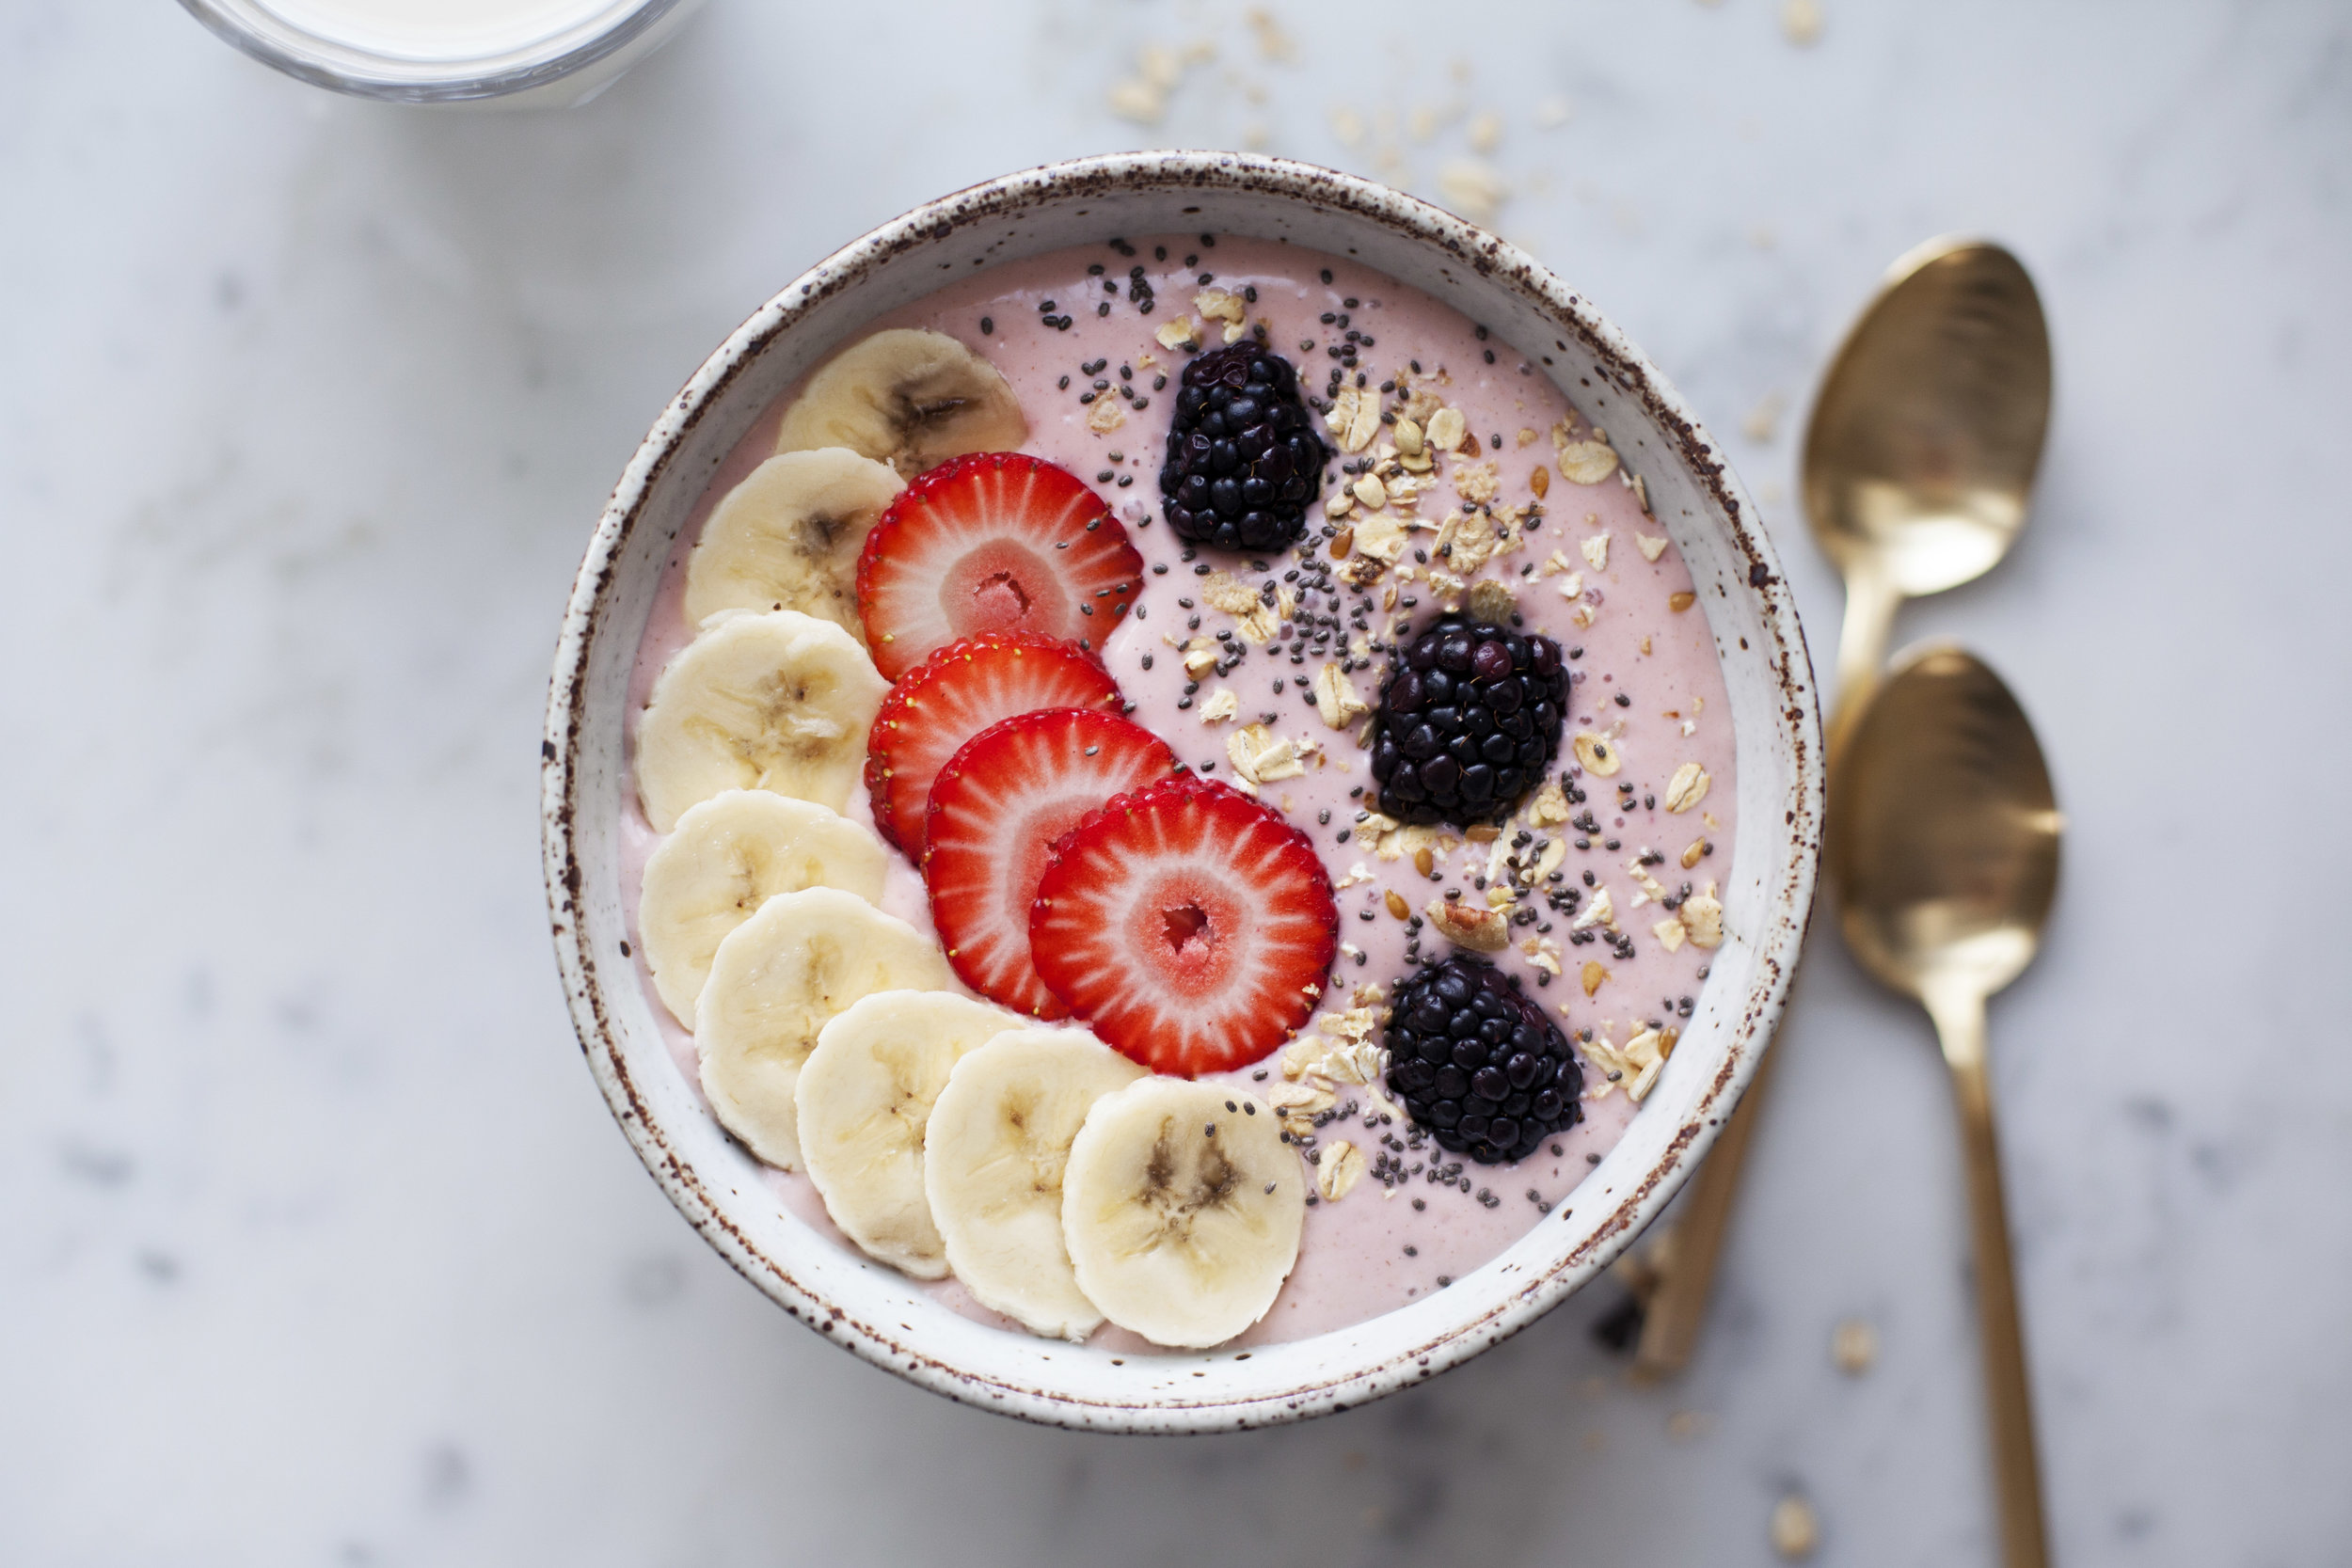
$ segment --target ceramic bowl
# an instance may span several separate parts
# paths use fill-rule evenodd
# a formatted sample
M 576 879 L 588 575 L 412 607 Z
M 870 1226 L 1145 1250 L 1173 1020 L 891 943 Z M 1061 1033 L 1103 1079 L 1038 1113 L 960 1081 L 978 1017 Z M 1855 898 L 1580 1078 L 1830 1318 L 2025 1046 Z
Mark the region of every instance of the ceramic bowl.
M 929 203 L 854 242 L 796 279 L 734 331 L 662 412 L 621 478 L 589 544 L 562 630 L 544 744 L 544 855 L 560 969 L 587 1061 L 622 1128 L 662 1189 L 710 1243 L 785 1310 L 860 1356 L 960 1402 L 1072 1428 L 1165 1433 L 1244 1428 L 1342 1410 L 1441 1372 L 1528 1325 L 1599 1273 L 1668 1202 L 1726 1119 L 1771 1038 L 1796 962 L 1814 887 L 1823 790 L 1815 689 L 1791 596 L 1772 549 L 1720 448 L 1642 354 L 1576 291 L 1527 254 L 1425 203 L 1363 180 L 1294 162 L 1230 153 L 1152 152 L 1101 157 L 1025 171 Z M 1645 476 L 1654 511 L 1692 570 L 1726 675 L 1738 755 L 1736 858 L 1724 896 L 1726 937 L 1669 1067 L 1620 1141 L 1555 1212 L 1494 1261 L 1404 1308 L 1319 1338 L 1248 1350 L 1129 1356 L 987 1326 L 954 1314 L 907 1278 L 821 1236 L 780 1207 L 751 1160 L 710 1118 L 671 1058 L 625 944 L 618 844 L 624 799 L 624 693 L 672 540 L 723 457 L 781 390 L 877 318 L 976 268 L 1125 232 L 1239 232 L 1356 258 L 1487 325 L 1581 403 L 1607 387 L 1611 436 Z

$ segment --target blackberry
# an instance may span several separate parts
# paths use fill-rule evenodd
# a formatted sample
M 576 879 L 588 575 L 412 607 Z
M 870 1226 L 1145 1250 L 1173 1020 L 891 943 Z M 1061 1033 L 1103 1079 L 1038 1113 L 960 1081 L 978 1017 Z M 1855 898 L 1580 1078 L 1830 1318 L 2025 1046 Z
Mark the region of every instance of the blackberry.
M 1537 785 L 1558 753 L 1569 684 L 1559 645 L 1548 637 L 1523 635 L 1500 626 L 1449 613 L 1438 620 L 1404 650 L 1381 686 L 1376 705 L 1371 765 L 1381 812 L 1403 822 L 1464 826 L 1503 820 L 1520 796 Z
M 1317 494 L 1329 453 L 1300 397 L 1295 367 L 1253 340 L 1247 340 L 1201 355 L 1184 367 L 1160 478 L 1168 523 L 1185 541 L 1231 549 L 1271 552 L 1287 546 L 1303 533 L 1306 509 Z
M 1580 1121 L 1582 1071 L 1565 1037 L 1536 1003 L 1519 989 L 1519 981 L 1484 959 L 1458 954 L 1396 982 L 1386 1042 L 1391 1061 L 1386 1084 L 1411 1117 L 1444 1148 L 1485 1164 L 1516 1162 L 1534 1154 L 1543 1140 Z

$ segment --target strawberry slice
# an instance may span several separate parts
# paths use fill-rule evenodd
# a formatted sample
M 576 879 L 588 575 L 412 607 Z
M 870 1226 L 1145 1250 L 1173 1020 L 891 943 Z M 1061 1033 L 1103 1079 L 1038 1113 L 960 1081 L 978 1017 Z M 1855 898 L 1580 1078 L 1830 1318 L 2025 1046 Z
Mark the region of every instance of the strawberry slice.
M 919 866 L 925 850 L 924 816 L 934 777 L 967 741 L 1002 719 L 1041 708 L 1083 708 L 1117 714 L 1123 705 L 1119 687 L 1106 671 L 1076 644 L 1029 633 L 993 633 L 951 643 L 911 671 L 885 695 L 870 729 L 865 780 L 878 828 Z
M 991 631 L 1025 630 L 1098 649 L 1139 596 L 1143 562 L 1102 499 L 1077 478 L 1050 463 L 1019 453 L 986 452 L 962 455 L 926 471 L 896 499 L 867 534 L 857 568 L 856 594 L 869 646 L 880 673 L 893 681 L 951 641 Z
M 1154 1071 L 1190 1076 L 1237 1068 L 1265 1056 L 1306 1021 L 1321 999 L 1335 951 L 1337 913 L 1327 876 L 1309 839 L 1270 810 L 1229 786 L 1184 774 L 1111 800 L 1057 843 L 1028 919 L 1032 958 L 1041 978 L 1104 1040 Z
M 925 871 L 933 920 L 950 964 L 967 985 L 1006 1006 L 1045 1020 L 1065 1017 L 1070 1009 L 1040 978 L 1030 959 L 1029 912 L 1055 842 L 1111 799 L 1171 776 L 1177 762 L 1168 745 L 1139 725 L 1101 711 L 1048 708 L 1013 717 L 985 729 L 956 752 L 932 784 L 926 824 Z

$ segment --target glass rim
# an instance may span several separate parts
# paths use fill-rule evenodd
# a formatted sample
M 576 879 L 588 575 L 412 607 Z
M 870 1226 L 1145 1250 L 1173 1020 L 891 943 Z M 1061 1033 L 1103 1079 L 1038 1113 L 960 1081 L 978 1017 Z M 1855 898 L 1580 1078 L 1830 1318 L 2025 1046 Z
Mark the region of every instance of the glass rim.
M 329 39 L 280 18 L 253 0 L 179 0 L 183 8 L 218 38 L 252 58 L 310 85 L 362 98 L 406 103 L 459 103 L 511 95 L 548 85 L 595 64 L 631 45 L 686 0 L 640 0 L 624 14 L 562 29 L 546 39 L 514 49 L 447 61 L 407 59 Z

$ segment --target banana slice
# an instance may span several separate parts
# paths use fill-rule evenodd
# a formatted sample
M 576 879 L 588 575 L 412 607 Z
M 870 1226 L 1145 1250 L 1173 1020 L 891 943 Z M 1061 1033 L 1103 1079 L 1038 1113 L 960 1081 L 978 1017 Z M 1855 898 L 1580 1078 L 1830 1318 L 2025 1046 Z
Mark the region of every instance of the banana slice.
M 721 1122 L 765 1162 L 788 1170 L 801 1163 L 795 1100 L 796 1082 L 825 1024 L 859 999 L 882 990 L 960 989 L 936 942 L 851 894 L 830 888 L 813 888 L 774 896 L 719 943 L 696 1007 L 694 1026 L 702 1085 Z
M 1305 1181 L 1298 1156 L 1280 1142 L 1279 1121 L 1263 1104 L 1243 1091 L 1213 1084 L 1156 1076 L 1096 1101 L 1073 1146 L 1062 1183 L 1062 1227 L 1079 1288 L 1110 1321 L 1165 1347 L 1202 1348 L 1224 1342 L 1259 1321 L 1269 1308 L 1296 1260 L 1305 1212 Z
M 893 329 L 876 333 L 846 350 L 815 374 L 781 420 L 776 449 L 780 453 L 842 446 L 890 466 L 908 478 L 954 456 L 975 451 L 1016 450 L 1027 437 L 1028 424 L 1011 389 L 997 369 L 947 335 L 925 329 Z
M 1144 1069 L 1083 1031 L 1031 1028 L 1002 1034 L 959 1060 L 932 1108 L 926 1136 L 925 1186 L 951 1270 L 977 1300 L 1040 1335 L 1083 1340 L 1104 1317 L 1079 1289 L 1063 1239 L 1061 1178 L 1072 1142 L 1095 1101 L 1144 1076 Z
M 944 991 L 893 990 L 867 995 L 826 1023 L 798 1079 L 795 1094 L 799 1138 L 805 1167 L 837 1227 L 868 1255 L 919 1278 L 938 1278 L 947 1272 L 944 1243 L 934 1223 L 923 1182 L 926 1122 L 955 1064 L 965 1053 L 1025 1022 L 1020 1016 L 996 1006 Z
M 727 790 L 687 810 L 644 863 L 638 931 L 657 991 L 675 1017 L 689 1027 L 714 953 L 723 939 L 772 896 L 815 886 L 835 887 L 879 906 L 888 864 L 886 848 L 875 834 L 826 807 L 761 790 Z
M 689 559 L 683 606 L 687 618 L 697 624 L 722 610 L 795 610 L 842 626 L 864 645 L 864 630 L 854 594 L 857 563 L 866 534 L 904 484 L 890 467 L 844 448 L 786 452 L 764 462 L 720 500 Z
M 639 727 L 635 763 L 641 802 L 654 829 L 670 832 L 685 810 L 727 789 L 759 788 L 840 811 L 862 772 L 868 732 L 887 685 L 855 639 L 837 626 L 794 610 L 758 614 L 732 610 L 716 617 L 662 672 Z

